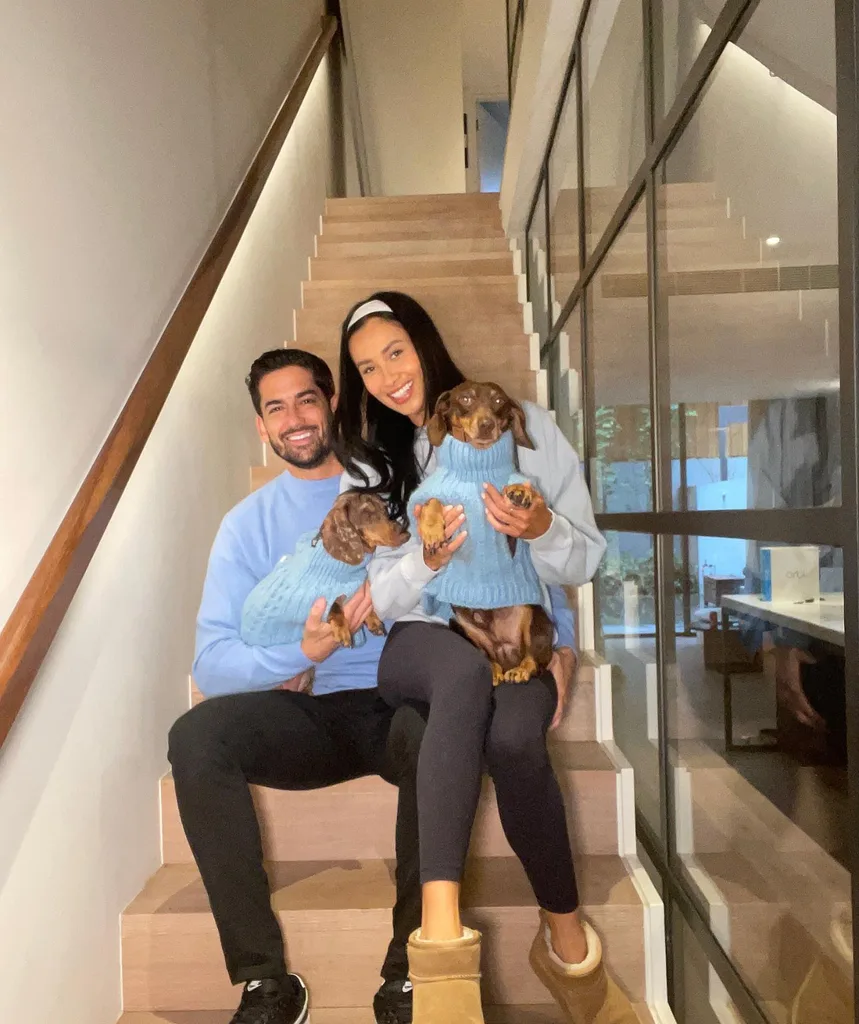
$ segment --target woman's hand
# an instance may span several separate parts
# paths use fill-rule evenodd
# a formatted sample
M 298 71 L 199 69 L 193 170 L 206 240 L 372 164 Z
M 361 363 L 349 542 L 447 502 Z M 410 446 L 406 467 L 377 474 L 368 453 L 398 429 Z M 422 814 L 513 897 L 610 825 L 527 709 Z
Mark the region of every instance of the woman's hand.
M 424 546 L 423 559 L 428 568 L 437 571 L 447 565 L 456 551 L 462 546 L 467 536 L 467 530 L 463 530 L 455 536 L 454 535 L 466 521 L 462 505 L 447 505 L 443 507 L 444 517 L 444 543 L 431 553 Z M 415 519 L 420 521 L 423 505 L 417 504 L 414 509 Z
M 532 488 L 533 500 L 528 508 L 515 505 L 509 498 L 502 494 L 492 484 L 486 484 L 482 492 L 488 521 L 496 531 L 511 537 L 532 541 L 546 533 L 552 522 L 552 514 L 541 495 Z
M 554 652 L 548 668 L 555 680 L 558 696 L 556 710 L 549 729 L 554 730 L 561 724 L 569 697 L 577 666 L 577 659 L 573 650 L 568 647 L 559 647 Z

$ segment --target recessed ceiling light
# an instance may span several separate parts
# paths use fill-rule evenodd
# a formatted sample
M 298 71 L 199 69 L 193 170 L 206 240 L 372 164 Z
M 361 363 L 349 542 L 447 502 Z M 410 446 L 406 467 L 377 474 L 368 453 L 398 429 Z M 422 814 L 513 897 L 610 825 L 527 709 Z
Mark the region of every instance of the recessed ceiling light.
M 779 245 L 781 241 L 780 236 L 774 235 L 770 235 L 766 240 L 766 245 L 770 247 L 775 247 Z

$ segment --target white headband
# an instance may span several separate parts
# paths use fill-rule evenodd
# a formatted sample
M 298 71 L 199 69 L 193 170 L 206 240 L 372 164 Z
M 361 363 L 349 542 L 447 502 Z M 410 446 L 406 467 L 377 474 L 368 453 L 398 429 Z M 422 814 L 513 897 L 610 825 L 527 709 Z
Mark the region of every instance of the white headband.
M 359 321 L 373 314 L 381 313 L 385 313 L 393 315 L 393 311 L 384 301 L 373 299 L 364 303 L 357 308 L 350 319 L 347 327 L 347 331 L 352 329 Z

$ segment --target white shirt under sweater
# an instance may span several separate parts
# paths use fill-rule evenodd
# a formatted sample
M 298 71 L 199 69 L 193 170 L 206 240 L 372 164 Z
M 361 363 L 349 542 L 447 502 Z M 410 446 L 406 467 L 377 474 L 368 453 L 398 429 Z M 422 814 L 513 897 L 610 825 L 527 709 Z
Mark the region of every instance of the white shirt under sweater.
M 520 472 L 534 484 L 553 513 L 552 523 L 545 534 L 529 542 L 533 564 L 543 584 L 579 586 L 589 581 L 597 570 L 607 543 L 595 524 L 590 495 L 582 475 L 579 458 L 547 410 L 530 402 L 525 402 L 526 428 L 536 450 L 517 448 Z M 414 536 L 400 548 L 379 548 L 369 564 L 368 570 L 374 607 L 381 619 L 442 622 L 422 611 L 422 590 L 435 574 L 424 562 L 421 542 Z M 415 450 L 419 465 L 425 466 L 424 477 L 434 470 L 436 459 L 430 448 L 424 429 L 416 437 Z M 340 490 L 363 486 L 360 479 L 344 474 Z M 367 468 L 368 475 L 373 479 L 373 471 Z

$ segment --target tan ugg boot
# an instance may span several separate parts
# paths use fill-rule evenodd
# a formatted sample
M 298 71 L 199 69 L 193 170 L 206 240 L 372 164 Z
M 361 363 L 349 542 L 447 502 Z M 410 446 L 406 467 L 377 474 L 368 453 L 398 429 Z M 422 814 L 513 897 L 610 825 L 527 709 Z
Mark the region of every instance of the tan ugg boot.
M 549 929 L 543 917 L 530 954 L 530 964 L 536 975 L 547 988 L 572 1024 L 640 1024 L 629 1000 L 607 973 L 603 963 L 601 943 L 596 933 L 588 923 L 583 924 L 587 937 L 588 955 L 580 965 L 566 965 L 551 951 Z
M 484 1024 L 480 991 L 480 933 L 464 928 L 463 938 L 446 941 L 429 941 L 421 938 L 418 930 L 409 939 L 408 951 L 410 971 L 409 976 L 413 986 L 413 1024 Z

